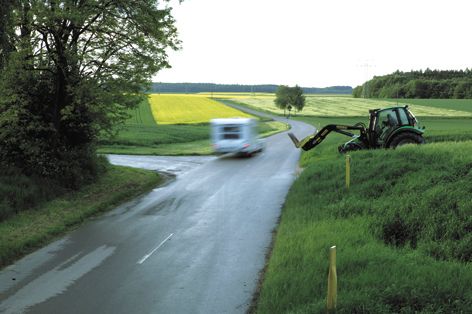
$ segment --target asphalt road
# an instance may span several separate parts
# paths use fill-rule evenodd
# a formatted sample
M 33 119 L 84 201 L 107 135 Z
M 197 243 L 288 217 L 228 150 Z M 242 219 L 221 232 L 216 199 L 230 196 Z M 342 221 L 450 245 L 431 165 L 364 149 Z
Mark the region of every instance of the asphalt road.
M 286 195 L 295 177 L 300 152 L 293 146 L 285 132 L 266 139 L 266 151 L 251 158 L 169 158 L 118 156 L 110 158 L 114 163 L 172 172 L 177 175 L 175 180 L 86 224 L 67 236 L 31 254 L 0 272 L 0 313 L 243 313 L 247 311 L 258 280 L 259 272 L 263 269 L 266 253 Z M 312 132 L 313 128 L 300 122 L 291 121 L 293 131 L 299 138 Z

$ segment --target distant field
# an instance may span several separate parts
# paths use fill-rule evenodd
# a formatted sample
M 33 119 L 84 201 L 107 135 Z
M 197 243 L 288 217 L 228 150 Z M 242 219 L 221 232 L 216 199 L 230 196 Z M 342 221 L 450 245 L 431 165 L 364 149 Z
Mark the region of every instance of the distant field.
M 458 111 L 472 112 L 472 99 L 400 99 L 399 102 L 404 103 L 415 105 L 433 107 L 445 109 L 460 110 Z M 388 101 L 396 102 L 396 99 L 391 99 Z
M 130 117 L 116 136 L 112 137 L 102 136 L 99 140 L 98 152 L 104 154 L 122 154 L 145 155 L 208 155 L 212 153 L 209 137 L 210 131 L 209 123 L 193 124 L 156 124 L 151 111 L 148 101 L 146 100 L 141 103 L 138 108 L 129 111 Z M 259 133 L 264 137 L 283 131 L 287 129 L 287 125 L 283 123 L 274 121 L 260 120 L 259 127 Z
M 247 117 L 251 117 L 250 115 L 229 107 L 225 106 L 214 100 L 210 99 L 203 95 L 195 94 L 151 94 L 149 97 L 149 101 L 154 118 L 158 124 L 184 124 L 207 123 L 214 118 Z
M 210 93 L 206 92 L 204 93 L 199 93 L 196 95 L 213 98 L 242 98 L 263 97 L 274 97 L 274 93 L 249 93 L 251 92 L 243 93 L 236 93 L 222 92 L 218 92 Z
M 330 117 L 368 116 L 368 109 L 383 108 L 398 105 L 394 100 L 389 101 L 385 100 L 354 98 L 347 96 L 325 96 L 310 95 L 306 97 L 306 103 L 305 108 L 299 113 L 303 115 L 323 117 Z M 426 102 L 417 105 L 414 100 L 402 100 L 411 105 L 411 108 L 415 115 L 420 116 L 443 117 L 472 117 L 472 109 L 468 108 L 466 104 L 454 105 L 456 100 L 449 100 L 441 102 L 442 106 L 438 103 L 432 102 L 433 105 L 428 106 Z M 284 114 L 283 110 L 277 108 L 274 103 L 275 96 L 268 96 L 264 97 L 233 98 L 234 100 L 252 107 L 279 114 Z M 450 106 L 447 101 L 450 101 Z
M 137 109 L 129 111 L 130 117 L 123 127 L 116 136 L 110 138 L 104 136 L 100 138 L 98 152 L 105 154 L 112 153 L 110 154 L 167 155 L 207 155 L 211 153 L 209 138 L 209 129 L 208 124 L 187 124 L 177 125 L 171 124 L 157 125 L 153 117 L 148 101 L 143 101 Z

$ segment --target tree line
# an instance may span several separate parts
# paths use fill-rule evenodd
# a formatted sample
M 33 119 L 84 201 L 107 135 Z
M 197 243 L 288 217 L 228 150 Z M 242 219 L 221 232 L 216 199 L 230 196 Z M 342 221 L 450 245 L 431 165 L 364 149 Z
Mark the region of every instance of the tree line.
M 437 98 L 446 99 L 453 98 L 457 99 L 472 98 L 472 69 L 460 70 L 432 70 L 428 69 L 424 70 L 415 71 L 405 72 L 397 71 L 391 74 L 376 77 L 353 89 L 353 96 L 358 98 L 362 97 L 371 98 Z
M 278 85 L 268 84 L 253 85 L 229 84 L 199 83 L 163 83 L 153 82 L 149 92 L 154 93 L 201 93 L 203 92 L 208 93 L 215 92 L 213 93 L 223 92 L 246 93 L 274 93 L 277 91 Z M 330 87 L 321 88 L 313 87 L 302 87 L 303 92 L 306 94 L 352 94 L 352 87 L 348 86 L 332 86 Z

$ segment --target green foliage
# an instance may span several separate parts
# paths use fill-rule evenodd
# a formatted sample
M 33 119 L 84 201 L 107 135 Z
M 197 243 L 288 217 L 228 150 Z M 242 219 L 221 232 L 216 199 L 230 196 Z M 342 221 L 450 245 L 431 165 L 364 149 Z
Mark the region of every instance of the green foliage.
M 305 97 L 303 94 L 303 90 L 297 85 L 293 87 L 289 87 L 284 85 L 280 85 L 276 91 L 276 97 L 274 102 L 277 107 L 278 108 L 291 111 L 294 107 L 297 111 L 301 111 L 305 105 Z
M 0 167 L 21 169 L 24 174 L 60 180 L 61 185 L 75 188 L 86 182 L 94 173 L 91 164 L 95 161 L 94 142 L 101 132 L 114 132 L 114 126 L 127 118 L 126 110 L 135 106 L 143 99 L 142 90 L 154 73 L 168 66 L 165 48 L 177 49 L 179 43 L 170 8 L 166 8 L 154 1 L 121 1 L 97 2 L 92 0 L 43 2 L 22 0 L 10 2 L 10 11 L 0 11 L 0 16 L 9 18 L 0 24 L 5 30 L 0 37 L 0 51 L 2 71 L 0 75 Z
M 36 208 L 45 202 L 70 191 L 65 186 L 73 188 L 77 188 L 93 181 L 99 175 L 104 175 L 108 167 L 108 162 L 105 157 L 96 156 L 92 159 L 88 159 L 88 164 L 84 160 L 80 160 L 81 156 L 73 156 L 67 161 L 68 165 L 59 165 L 58 168 L 64 169 L 61 174 L 62 179 L 51 179 L 46 177 L 35 175 L 27 175 L 20 169 L 14 167 L 0 168 L 0 222 L 14 214 L 18 214 L 22 211 Z
M 21 211 L 35 206 L 61 193 L 63 189 L 53 182 L 49 182 L 40 178 L 27 176 L 23 174 L 18 170 L 13 168 L 9 168 L 5 169 L 2 169 L 0 176 L 0 222 L 8 217 Z
M 275 93 L 277 89 L 278 85 L 250 85 L 228 84 L 200 83 L 171 83 L 153 82 L 149 93 L 195 93 L 237 93 L 239 94 L 243 93 L 248 94 Z M 304 93 L 309 94 L 341 94 L 350 95 L 352 92 L 352 87 L 348 86 L 331 86 L 329 87 L 320 88 L 312 87 L 302 87 Z
M 12 20 L 12 8 L 15 1 L 7 0 L 0 0 L 0 70 L 3 70 L 7 60 L 8 55 L 11 51 L 13 49 L 11 41 L 12 39 L 11 24 Z
M 425 71 L 419 71 L 403 72 L 397 71 L 388 75 L 375 77 L 371 80 L 353 89 L 353 97 L 384 98 L 436 98 L 440 99 L 455 98 L 459 99 L 468 98 L 472 98 L 472 71 L 468 69 L 457 71 L 443 71 L 426 69 Z
M 290 88 L 289 87 L 284 85 L 279 85 L 275 93 L 276 97 L 274 101 L 274 102 L 277 108 L 282 109 L 286 109 L 289 103 L 289 92 Z

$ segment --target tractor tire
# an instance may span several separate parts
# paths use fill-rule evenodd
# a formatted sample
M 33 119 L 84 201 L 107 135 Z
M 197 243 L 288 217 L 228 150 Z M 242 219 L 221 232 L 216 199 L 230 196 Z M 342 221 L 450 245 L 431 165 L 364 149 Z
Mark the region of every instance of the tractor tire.
M 410 144 L 424 144 L 425 142 L 424 138 L 420 135 L 415 133 L 409 132 L 405 132 L 397 135 L 392 139 L 390 143 L 389 148 L 395 148 L 403 145 Z

